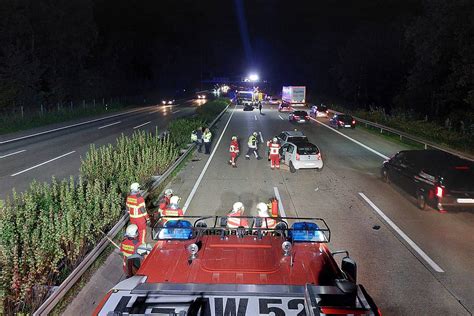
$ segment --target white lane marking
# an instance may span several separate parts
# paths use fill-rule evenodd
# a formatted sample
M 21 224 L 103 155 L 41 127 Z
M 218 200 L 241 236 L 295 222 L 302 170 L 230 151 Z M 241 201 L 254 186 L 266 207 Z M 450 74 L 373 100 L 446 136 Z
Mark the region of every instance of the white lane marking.
M 329 126 L 328 125 L 318 121 L 315 119 L 310 117 L 310 119 L 327 128 L 353 142 L 359 145 L 384 159 L 389 159 L 389 157 L 384 155 L 383 154 L 368 146 L 344 134 Z
M 131 113 L 143 110 L 142 108 L 134 110 L 133 110 L 113 115 L 101 118 L 91 120 L 84 122 L 79 123 L 53 129 L 33 134 L 15 138 L 3 141 L 0 141 L 0 144 L 3 144 L 12 142 L 37 136 L 49 133 L 66 129 L 91 123 L 111 118 Z
M 181 111 L 181 109 L 174 111 L 171 113 L 173 114 L 177 113 Z
M 254 119 L 257 120 L 257 116 L 255 115 L 254 114 Z
M 390 225 L 411 247 L 414 250 L 437 272 L 444 273 L 444 270 L 429 257 L 420 247 L 401 230 L 396 224 L 377 207 L 370 199 L 366 197 L 364 193 L 359 192 L 358 194 L 384 219 L 386 223 Z
M 75 151 L 70 151 L 72 152 L 67 153 L 49 160 L 42 163 L 38 164 L 34 166 L 18 172 L 11 175 L 13 177 L 17 175 L 21 174 L 28 171 L 46 164 L 56 160 L 64 157 L 73 153 L 75 153 Z
M 217 142 L 214 146 L 214 148 L 202 171 L 192 189 L 182 209 L 184 213 L 186 212 L 196 192 L 198 187 L 204 176 L 204 175 L 208 168 L 220 143 L 221 140 L 231 120 L 236 109 L 236 107 L 235 107 L 230 116 Z
M 25 150 L 21 150 L 19 151 L 18 151 L 11 153 L 1 156 L 0 155 L 0 159 L 1 159 L 17 154 L 27 151 Z
M 121 123 L 121 121 L 119 121 L 109 124 L 99 127 L 97 128 L 100 129 L 101 129 L 111 126 Z
M 286 217 L 286 214 L 282 203 L 281 196 L 280 197 L 279 191 L 277 187 L 274 187 L 274 192 L 275 196 L 278 200 L 279 208 L 280 214 L 281 212 L 281 217 Z
M 133 129 L 136 129 L 144 126 L 152 122 L 150 121 L 147 122 L 137 126 L 133 127 Z
M 278 115 L 281 120 L 284 120 L 284 118 L 280 115 Z
M 262 145 L 264 142 L 264 141 L 261 131 L 259 131 L 260 138 Z

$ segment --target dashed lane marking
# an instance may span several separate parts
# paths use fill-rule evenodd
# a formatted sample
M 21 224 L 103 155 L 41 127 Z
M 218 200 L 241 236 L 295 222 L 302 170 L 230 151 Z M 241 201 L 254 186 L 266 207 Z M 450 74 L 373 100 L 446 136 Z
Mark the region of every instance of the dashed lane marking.
M 359 145 L 377 155 L 384 159 L 389 159 L 389 157 L 362 143 L 348 136 L 325 124 L 311 117 L 310 118 L 310 119 L 323 126 L 342 136 L 351 141 Z
M 264 141 L 261 131 L 259 131 L 259 134 L 262 145 L 264 142 Z
M 257 116 L 255 115 L 254 114 L 254 119 L 257 120 Z
M 359 192 L 358 194 L 375 210 L 378 214 L 391 228 L 397 232 L 399 236 L 403 238 L 410 247 L 419 254 L 421 258 L 437 272 L 444 273 L 444 270 L 429 257 L 419 246 L 400 229 L 388 216 L 383 213 L 383 211 L 378 208 L 364 193 Z
M 231 113 L 227 122 L 216 144 L 215 144 L 211 154 L 204 167 L 199 176 L 190 193 L 182 209 L 184 213 L 186 212 L 196 192 L 198 187 L 204 176 L 204 175 L 208 168 L 212 160 L 226 130 L 232 118 L 236 108 L 234 108 L 234 109 Z
M 280 115 L 278 115 L 281 120 L 284 120 L 284 118 Z
M 18 151 L 4 155 L 0 156 L 0 160 L 1 159 L 14 155 L 27 151 L 25 150 L 22 150 Z
M 177 113 L 181 111 L 181 109 L 177 110 L 176 110 L 171 113 L 173 114 Z
M 49 160 L 31 167 L 13 174 L 11 176 L 13 177 L 18 175 L 36 168 L 51 162 L 69 155 L 73 153 L 75 153 L 75 151 L 72 151 L 67 153 Z
M 133 127 L 133 129 L 136 129 L 142 127 L 151 123 L 151 121 L 149 121 L 147 122 L 137 126 Z
M 99 127 L 98 128 L 98 129 L 102 129 L 110 126 L 116 125 L 121 123 L 121 121 L 117 121 L 117 122 L 112 123 Z

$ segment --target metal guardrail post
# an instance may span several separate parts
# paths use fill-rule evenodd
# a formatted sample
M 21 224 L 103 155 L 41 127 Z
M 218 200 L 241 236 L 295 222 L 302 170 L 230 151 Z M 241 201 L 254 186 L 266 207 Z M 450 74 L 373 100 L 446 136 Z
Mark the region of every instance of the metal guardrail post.
M 109 244 L 109 239 L 113 239 L 116 235 L 125 225 L 128 221 L 129 214 L 127 212 L 107 234 L 107 236 L 101 239 L 97 245 L 91 251 L 79 264 L 71 273 L 58 287 L 43 303 L 33 314 L 33 316 L 46 315 L 51 312 L 64 296 L 99 256 L 106 248 Z M 194 144 L 188 148 L 186 152 L 179 157 L 167 170 L 160 178 L 151 185 L 149 191 L 145 191 L 144 195 L 145 199 L 148 196 L 149 192 L 160 186 L 171 174 L 188 155 L 190 153 L 195 149 L 195 144 Z M 226 112 L 230 105 L 230 102 L 211 123 L 209 126 L 210 129 L 222 116 Z

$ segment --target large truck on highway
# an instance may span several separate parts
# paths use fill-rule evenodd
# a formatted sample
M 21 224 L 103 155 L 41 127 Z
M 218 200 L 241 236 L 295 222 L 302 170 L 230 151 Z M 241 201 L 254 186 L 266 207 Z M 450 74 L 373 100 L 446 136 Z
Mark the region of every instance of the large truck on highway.
M 283 86 L 282 93 L 282 101 L 281 108 L 285 108 L 285 107 L 289 109 L 293 107 L 302 107 L 306 105 L 306 87 L 304 86 Z
M 245 107 L 252 107 L 257 105 L 257 103 L 256 94 L 252 91 L 248 90 L 250 91 L 238 91 L 236 97 L 237 103 L 238 105 L 242 105 Z

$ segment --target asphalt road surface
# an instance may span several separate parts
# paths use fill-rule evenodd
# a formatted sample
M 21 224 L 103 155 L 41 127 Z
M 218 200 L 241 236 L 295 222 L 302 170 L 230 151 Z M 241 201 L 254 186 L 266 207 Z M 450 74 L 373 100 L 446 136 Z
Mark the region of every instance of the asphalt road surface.
M 302 125 L 295 125 L 288 122 L 288 115 L 265 107 L 261 116 L 258 111 L 244 112 L 240 106 L 224 115 L 218 125 L 219 132 L 213 139 L 213 152 L 210 156 L 195 153 L 195 157 L 169 185 L 182 199 L 187 215 L 223 215 L 229 212 L 234 202 L 243 201 L 248 215 L 257 215 L 256 206 L 258 202 L 266 201 L 276 193 L 280 196 L 283 207 L 282 215 L 300 217 L 323 217 L 331 229 L 330 250 L 347 249 L 358 264 L 358 283 L 363 284 L 378 305 L 384 315 L 470 315 L 474 310 L 474 233 L 474 214 L 467 212 L 440 213 L 432 209 L 422 211 L 417 208 L 414 200 L 393 186 L 382 182 L 379 175 L 383 157 L 392 155 L 403 147 L 360 129 L 349 129 L 338 132 L 326 125 L 328 119 L 318 119 Z M 300 170 L 293 174 L 286 169 L 272 171 L 267 160 L 244 160 L 247 138 L 254 131 L 261 132 L 264 142 L 284 130 L 291 130 L 295 128 L 301 130 L 320 148 L 325 165 L 321 173 L 314 170 Z M 111 287 L 122 278 L 120 256 L 114 252 L 68 308 L 65 314 L 72 312 L 89 313 Z M 228 166 L 230 138 L 234 135 L 238 136 L 241 144 L 241 155 L 237 162 L 238 169 Z M 266 151 L 263 145 L 259 150 L 262 157 Z M 222 140 L 218 143 L 220 132 L 224 130 Z
M 115 144 L 115 140 L 120 134 L 131 135 L 135 130 L 156 131 L 163 132 L 170 121 L 176 118 L 191 115 L 197 106 L 205 102 L 193 99 L 184 101 L 172 106 L 154 105 L 126 111 L 122 116 L 118 113 L 106 114 L 99 118 L 106 118 L 92 122 L 91 121 L 98 118 L 89 118 L 73 122 L 63 123 L 27 131 L 0 136 L 0 199 L 4 199 L 14 187 L 17 192 L 24 191 L 32 180 L 41 182 L 50 180 L 52 176 L 60 179 L 78 175 L 81 159 L 87 152 L 91 144 L 98 146 L 110 143 Z M 90 122 L 68 128 L 60 129 L 63 127 L 84 122 Z M 28 136 L 52 130 L 55 132 L 45 133 L 32 137 Z

